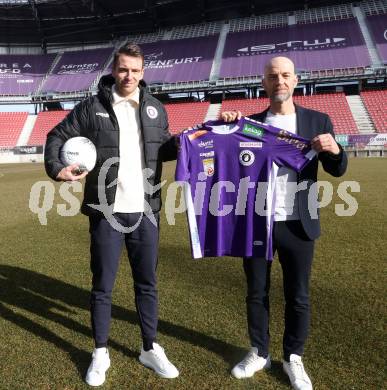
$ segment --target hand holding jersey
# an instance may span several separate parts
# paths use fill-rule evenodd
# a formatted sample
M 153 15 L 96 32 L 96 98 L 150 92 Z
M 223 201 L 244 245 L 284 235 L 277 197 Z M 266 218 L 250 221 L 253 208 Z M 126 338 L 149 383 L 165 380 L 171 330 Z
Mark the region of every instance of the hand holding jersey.
M 279 167 L 286 166 L 298 171 L 304 168 L 315 155 L 308 140 L 281 129 L 258 122 L 245 117 L 233 124 L 228 124 L 222 121 L 210 121 L 203 124 L 201 129 L 186 131 L 180 135 L 180 148 L 176 171 L 176 180 L 184 181 L 189 184 L 185 190 L 193 258 L 221 256 L 257 256 L 272 260 L 272 225 L 276 202 L 275 181 Z
M 332 154 L 337 155 L 341 152 L 335 140 L 332 136 L 331 134 L 327 133 L 319 135 L 312 139 L 311 143 L 313 148 L 317 152 L 328 152 Z
M 318 152 L 330 152 L 331 154 L 338 155 L 340 152 L 340 150 L 337 143 L 330 133 L 325 133 L 327 134 L 322 134 L 312 139 L 311 142 L 312 148 Z M 238 120 L 242 117 L 242 113 L 238 110 L 234 110 L 232 111 L 225 111 L 221 113 L 222 120 L 228 123 Z

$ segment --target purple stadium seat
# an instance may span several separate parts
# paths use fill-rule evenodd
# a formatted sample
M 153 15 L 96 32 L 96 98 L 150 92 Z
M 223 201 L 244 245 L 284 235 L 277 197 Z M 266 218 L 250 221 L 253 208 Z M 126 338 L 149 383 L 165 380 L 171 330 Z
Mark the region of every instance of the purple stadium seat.
M 264 70 L 264 65 L 271 57 L 282 55 L 290 57 L 295 63 L 298 70 L 309 71 L 314 71 L 339 68 L 355 68 L 368 66 L 371 62 L 366 46 L 356 19 L 352 18 L 345 20 L 289 26 L 279 28 L 241 32 L 230 33 L 227 38 L 219 77 L 232 77 L 262 75 Z

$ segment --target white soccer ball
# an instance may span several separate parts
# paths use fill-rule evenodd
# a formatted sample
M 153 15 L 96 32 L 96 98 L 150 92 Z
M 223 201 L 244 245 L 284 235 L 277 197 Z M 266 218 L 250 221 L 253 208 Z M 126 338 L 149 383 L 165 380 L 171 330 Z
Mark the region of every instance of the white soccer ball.
M 97 154 L 96 149 L 93 143 L 86 137 L 78 136 L 79 137 L 74 137 L 67 140 L 61 149 L 60 154 L 60 158 L 63 164 L 67 166 L 74 164 L 78 164 L 80 172 L 86 170 L 90 172 L 94 167 L 96 163 Z

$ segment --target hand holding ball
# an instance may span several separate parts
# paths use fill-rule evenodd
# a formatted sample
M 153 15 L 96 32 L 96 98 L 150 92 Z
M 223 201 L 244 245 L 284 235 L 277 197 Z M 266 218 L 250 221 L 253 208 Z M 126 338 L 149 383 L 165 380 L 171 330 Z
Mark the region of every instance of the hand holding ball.
M 90 172 L 95 166 L 96 162 L 97 154 L 96 149 L 93 143 L 86 137 L 79 136 L 71 138 L 65 142 L 60 152 L 60 158 L 62 162 L 66 167 L 74 164 L 78 164 L 79 173 L 86 171 Z

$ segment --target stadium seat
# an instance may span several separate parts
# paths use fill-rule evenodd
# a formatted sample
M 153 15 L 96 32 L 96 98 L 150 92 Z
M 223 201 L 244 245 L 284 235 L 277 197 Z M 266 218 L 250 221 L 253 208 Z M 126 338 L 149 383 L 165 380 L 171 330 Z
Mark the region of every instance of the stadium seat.
M 223 101 L 222 104 L 221 112 L 226 111 L 234 110 L 238 110 L 242 112 L 245 116 L 262 111 L 268 107 L 269 103 L 269 99 L 265 98 L 260 98 L 258 99 L 232 99 Z
M 364 104 L 375 126 L 377 132 L 382 133 L 387 133 L 387 90 L 378 90 L 376 91 L 365 91 L 360 94 Z
M 313 78 L 331 78 L 335 77 L 334 69 L 345 69 L 348 75 L 364 74 L 364 68 L 372 63 L 357 19 L 348 14 L 345 19 L 326 21 L 319 21 L 319 23 L 305 23 L 298 24 L 296 29 L 291 24 L 279 28 L 259 29 L 250 31 L 234 32 L 228 33 L 219 74 L 220 78 L 234 78 L 260 75 L 264 74 L 264 64 L 275 55 L 285 55 L 294 61 L 298 69 L 310 72 Z M 346 44 L 343 46 L 334 42 L 329 43 L 328 47 L 321 47 L 312 41 L 311 37 L 340 36 L 345 36 Z M 289 38 L 288 45 L 297 42 L 296 46 L 283 49 L 284 43 Z M 272 45 L 270 50 L 264 48 L 268 42 L 279 42 Z M 237 47 L 247 50 L 243 55 L 236 50 Z M 250 47 L 252 41 L 256 46 Z M 272 40 L 272 36 L 277 38 Z M 259 53 L 259 58 L 255 55 Z M 315 42 L 319 41 L 315 38 Z
M 20 135 L 28 116 L 28 112 L 5 112 L 0 114 L 0 147 L 12 147 L 16 146 L 17 141 Z
M 44 145 L 46 141 L 46 137 L 48 132 L 57 124 L 63 119 L 64 119 L 69 112 L 69 110 L 63 110 L 59 111 L 44 111 L 39 113 L 29 139 L 28 145 Z
M 327 113 L 329 115 L 334 127 L 335 134 L 358 134 L 359 132 L 356 124 L 348 104 L 344 93 L 330 93 L 328 94 L 324 94 L 308 96 L 295 96 L 294 99 L 295 103 L 307 108 L 308 108 Z
M 187 102 L 185 103 L 177 103 L 165 104 L 165 107 L 168 114 L 170 130 L 172 134 L 178 134 L 183 130 L 194 125 L 198 124 L 203 122 L 206 116 L 210 103 L 208 102 Z
M 62 54 L 58 62 L 46 79 L 42 87 L 42 92 L 46 92 L 49 94 L 55 92 L 63 92 L 86 91 L 89 89 L 101 71 L 102 71 L 112 52 L 113 48 L 100 48 L 100 49 L 77 51 L 73 52 L 69 51 Z M 86 68 L 82 68 L 85 64 Z
M 344 93 L 333 93 L 331 94 L 325 94 L 309 96 L 294 96 L 295 103 L 308 108 L 327 113 L 330 117 L 334 126 L 335 134 L 358 134 L 358 130 L 347 102 Z M 244 115 L 248 115 L 262 111 L 269 106 L 269 100 L 266 98 L 260 98 L 258 99 L 236 99 L 223 101 L 221 111 L 240 110 Z M 340 106 L 340 110 L 336 109 Z

